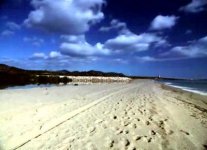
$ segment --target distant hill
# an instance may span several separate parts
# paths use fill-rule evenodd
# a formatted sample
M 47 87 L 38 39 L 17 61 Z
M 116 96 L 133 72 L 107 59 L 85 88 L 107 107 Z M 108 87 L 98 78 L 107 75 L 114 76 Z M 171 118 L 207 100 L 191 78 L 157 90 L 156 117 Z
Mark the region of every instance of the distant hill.
M 3 73 L 1 72 L 14 73 L 24 73 L 27 71 L 19 68 L 18 68 L 10 66 L 4 64 L 0 64 L 0 72 Z
M 95 70 L 87 71 L 81 71 L 83 72 L 77 71 L 73 71 L 73 72 L 65 70 L 55 71 L 39 70 L 26 70 L 10 66 L 4 64 L 0 64 L 0 73 L 15 74 L 22 74 L 39 75 L 59 75 L 76 76 L 96 76 L 113 77 L 125 77 L 125 75 L 121 73 L 109 72 L 93 71 Z

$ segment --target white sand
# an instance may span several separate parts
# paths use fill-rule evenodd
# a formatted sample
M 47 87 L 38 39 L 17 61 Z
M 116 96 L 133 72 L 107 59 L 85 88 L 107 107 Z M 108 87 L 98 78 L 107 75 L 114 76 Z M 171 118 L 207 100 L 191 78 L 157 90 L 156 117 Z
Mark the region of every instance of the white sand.
M 106 150 L 111 149 L 172 149 L 204 149 L 207 144 L 207 100 L 193 99 L 185 94 L 162 89 L 161 86 L 149 80 L 137 80 L 130 83 L 120 83 L 102 84 L 40 88 L 16 90 L 0 90 L 0 149 L 41 150 L 49 149 L 54 150 L 58 149 L 62 150 L 73 149 L 71 150 L 86 149 L 102 149 Z
M 127 82 L 131 81 L 131 78 L 125 77 L 109 77 L 93 76 L 66 76 L 71 79 L 72 79 L 72 83 L 71 81 L 72 85 L 74 82 L 79 83 L 91 83 L 100 82 L 98 83 L 103 82 Z M 63 77 L 65 76 L 61 76 L 59 77 Z

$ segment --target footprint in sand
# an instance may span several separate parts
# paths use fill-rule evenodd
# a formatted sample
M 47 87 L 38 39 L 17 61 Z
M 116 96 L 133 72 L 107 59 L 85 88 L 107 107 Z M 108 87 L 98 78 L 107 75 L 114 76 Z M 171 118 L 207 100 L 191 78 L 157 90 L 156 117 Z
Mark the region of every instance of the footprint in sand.
M 115 115 L 111 117 L 115 120 L 117 119 L 117 116 Z
M 152 139 L 151 137 L 143 136 L 145 142 L 149 143 L 153 140 Z
M 151 115 L 148 119 L 151 121 L 153 121 L 152 117 Z
M 159 125 L 160 128 L 163 129 L 164 129 L 164 121 L 160 120 Z
M 143 114 L 143 112 L 142 111 L 138 109 L 138 111 L 139 111 L 142 116 Z
M 94 132 L 95 132 L 96 128 L 94 127 L 92 127 L 88 129 L 88 133 L 90 133 L 90 134 Z
M 132 124 L 132 126 L 131 127 L 135 129 L 137 128 L 137 125 L 136 124 Z
M 96 120 L 95 124 L 99 124 L 103 122 L 103 120 L 99 119 L 100 120 Z
M 150 139 L 149 137 L 147 141 L 149 144 L 152 140 L 151 136 Z
M 130 123 L 129 122 L 124 120 L 121 124 L 123 124 L 121 125 L 125 127 L 128 126 Z
M 136 141 L 138 141 L 142 139 L 142 136 L 135 136 L 134 139 Z
M 152 135 L 156 135 L 156 132 L 153 130 L 151 130 L 150 133 Z
M 180 130 L 181 132 L 187 135 L 190 135 L 190 133 L 183 130 Z
M 207 149 L 207 145 L 203 145 L 204 148 Z
M 122 144 L 125 146 L 123 147 L 128 147 L 130 145 L 130 141 L 127 139 L 125 137 L 122 141 Z
M 108 137 L 106 140 L 106 147 L 111 148 L 114 146 L 115 141 Z
M 136 119 L 139 123 L 140 119 L 139 118 Z
M 147 126 L 151 124 L 149 123 L 151 122 L 147 121 L 145 123 Z
M 134 139 L 135 141 L 139 141 L 143 139 L 144 141 L 149 143 L 152 142 L 152 138 L 151 137 L 143 136 L 135 136 Z
M 123 130 L 119 129 L 121 130 L 117 130 L 115 134 L 118 135 L 123 133 Z
M 125 134 L 129 134 L 129 131 L 127 130 L 124 131 Z
M 133 146 L 128 148 L 130 149 L 128 150 L 135 150 L 137 149 Z

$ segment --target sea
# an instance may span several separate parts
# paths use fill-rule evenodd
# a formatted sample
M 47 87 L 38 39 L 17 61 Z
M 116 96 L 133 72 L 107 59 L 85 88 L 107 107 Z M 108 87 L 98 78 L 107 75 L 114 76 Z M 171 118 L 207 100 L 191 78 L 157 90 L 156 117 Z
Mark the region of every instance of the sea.
M 187 91 L 203 95 L 207 95 L 207 80 L 161 80 L 159 81 L 169 86 L 181 89 Z

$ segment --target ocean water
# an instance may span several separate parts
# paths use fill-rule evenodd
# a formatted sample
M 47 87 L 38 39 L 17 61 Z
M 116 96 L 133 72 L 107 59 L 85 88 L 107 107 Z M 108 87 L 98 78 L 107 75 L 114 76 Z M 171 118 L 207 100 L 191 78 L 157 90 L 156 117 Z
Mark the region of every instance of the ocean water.
M 170 86 L 182 89 L 183 90 L 191 92 L 196 93 L 203 95 L 207 95 L 207 80 L 160 80 L 160 82 L 161 82 L 169 86 Z

